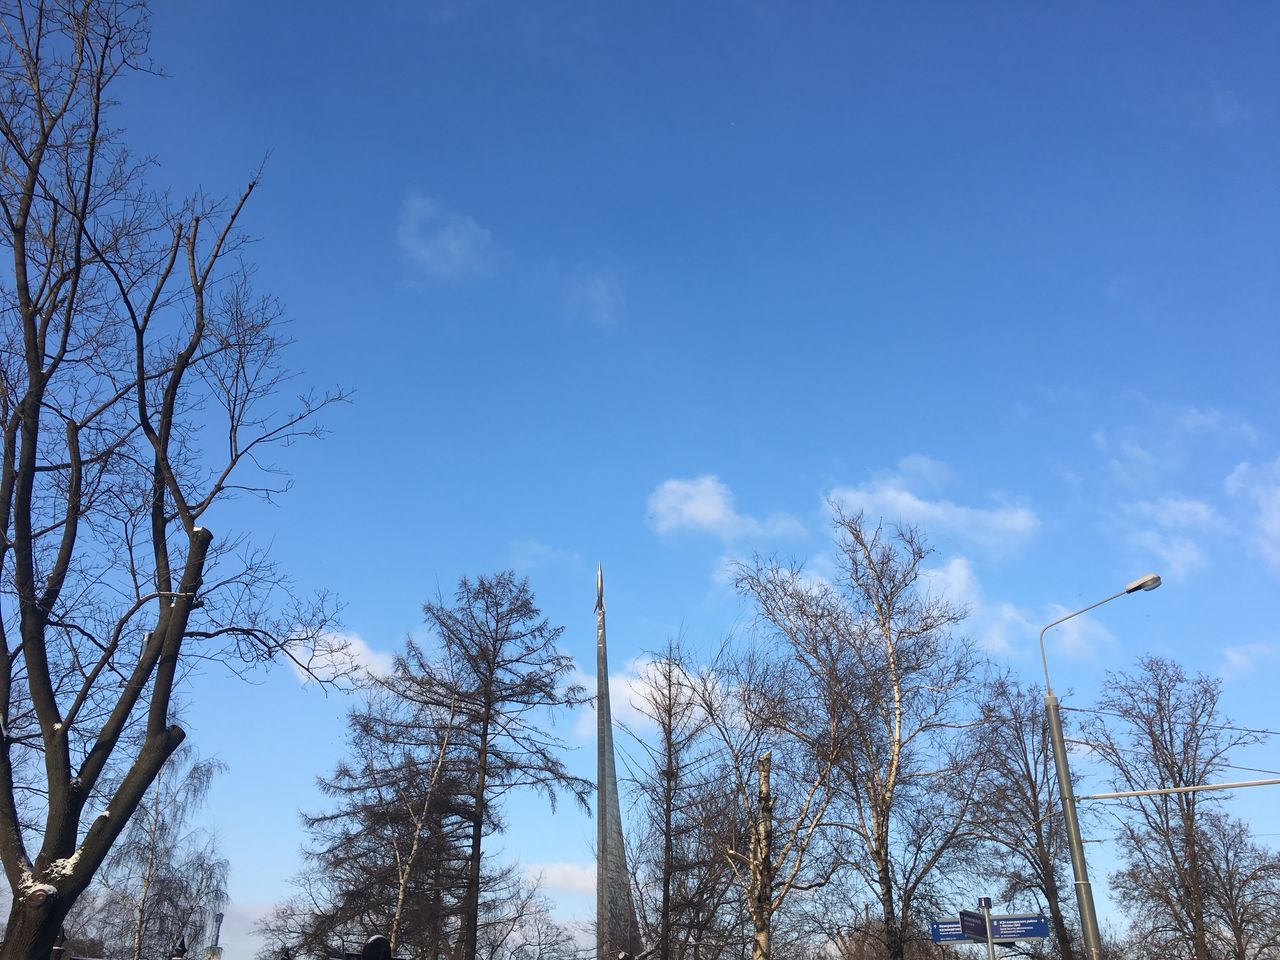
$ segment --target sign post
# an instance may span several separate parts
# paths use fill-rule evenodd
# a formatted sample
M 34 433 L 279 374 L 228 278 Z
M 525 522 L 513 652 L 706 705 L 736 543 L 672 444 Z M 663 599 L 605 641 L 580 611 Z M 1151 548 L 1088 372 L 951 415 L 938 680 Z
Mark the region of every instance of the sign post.
M 996 957 L 992 935 L 991 910 L 992 899 L 988 897 L 979 897 L 978 904 L 982 912 L 986 933 L 986 939 L 988 960 L 996 960 Z

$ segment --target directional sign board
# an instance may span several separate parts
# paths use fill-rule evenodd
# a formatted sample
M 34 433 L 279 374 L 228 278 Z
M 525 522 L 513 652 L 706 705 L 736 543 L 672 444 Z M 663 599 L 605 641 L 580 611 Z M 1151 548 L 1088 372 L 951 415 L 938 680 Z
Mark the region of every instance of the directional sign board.
M 987 939 L 987 927 L 985 919 L 982 914 L 970 911 L 960 910 L 959 915 L 961 930 L 967 938 L 978 940 L 985 943 Z
M 992 932 L 992 939 L 999 942 L 1017 940 L 1044 939 L 1049 936 L 1048 918 L 1036 914 L 1003 916 L 991 918 Z
M 1016 941 L 1040 940 L 1049 937 L 1048 919 L 1037 914 L 991 916 L 992 941 L 998 944 L 1011 944 Z M 944 918 L 931 924 L 931 938 L 934 943 L 973 941 L 986 943 L 986 931 L 981 914 L 962 910 L 960 917 Z M 972 919 L 965 925 L 965 914 Z
M 963 931 L 958 917 L 952 917 L 931 923 L 931 938 L 934 943 L 965 941 L 969 939 Z

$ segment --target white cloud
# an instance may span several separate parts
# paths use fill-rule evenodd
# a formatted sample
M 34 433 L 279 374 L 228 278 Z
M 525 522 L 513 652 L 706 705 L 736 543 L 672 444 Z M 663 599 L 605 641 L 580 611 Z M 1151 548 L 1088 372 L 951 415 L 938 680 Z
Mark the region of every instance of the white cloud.
M 1166 529 L 1215 529 L 1221 527 L 1223 522 L 1215 509 L 1204 501 L 1191 498 L 1169 496 L 1153 501 L 1139 501 L 1130 505 L 1130 510 L 1136 515 L 1151 521 Z
M 627 663 L 620 672 L 611 672 L 608 681 L 611 717 L 615 725 L 621 725 L 637 732 L 652 729 L 653 723 L 640 709 L 638 705 L 643 702 L 649 679 L 649 668 L 652 661 L 650 657 L 639 657 Z M 575 735 L 584 741 L 595 738 L 597 729 L 597 711 L 594 704 L 581 708 L 575 723 Z M 597 676 L 579 671 L 575 672 L 575 681 L 594 694 L 597 688 Z
M 1277 651 L 1271 644 L 1257 642 L 1244 645 L 1222 648 L 1223 662 L 1218 674 L 1225 680 L 1254 671 L 1262 661 L 1269 660 L 1275 657 Z
M 1276 573 L 1280 573 L 1280 458 L 1268 464 L 1254 466 L 1247 462 L 1239 464 L 1226 479 L 1224 486 L 1228 494 L 1246 502 L 1253 509 L 1251 544 Z
M 524 867 L 526 875 L 532 879 L 536 879 L 544 890 L 554 893 L 579 894 L 591 895 L 596 891 L 596 866 L 567 862 L 560 863 L 530 864 Z
M 414 192 L 405 200 L 396 234 L 397 245 L 407 261 L 436 280 L 451 280 L 487 274 L 494 268 L 499 251 L 489 231 L 468 216 L 446 209 L 433 198 Z
M 1186 433 L 1195 434 L 1204 434 L 1219 438 L 1226 437 L 1243 440 L 1249 443 L 1256 443 L 1259 438 L 1259 432 L 1255 426 L 1246 419 L 1212 408 L 1203 408 L 1192 406 L 1187 406 L 1173 409 L 1172 419 L 1177 428 Z
M 1130 536 L 1131 542 L 1143 552 L 1155 558 L 1162 574 L 1176 580 L 1181 580 L 1205 566 L 1208 561 L 1198 544 L 1185 535 L 1168 533 L 1152 529 L 1139 531 Z
M 951 558 L 941 567 L 924 570 L 924 580 L 929 593 L 972 610 L 980 606 L 982 602 L 982 592 L 971 562 L 967 557 L 957 555 Z
M 960 629 L 973 637 L 980 646 L 989 653 L 1008 656 L 1014 654 L 1035 634 L 1035 630 L 1027 616 L 1014 605 L 1007 602 L 988 604 L 972 563 L 966 556 L 953 556 L 943 566 L 924 570 L 926 588 L 930 594 L 964 607 L 968 612 L 968 618 Z
M 684 530 L 708 532 L 727 542 L 747 537 L 777 537 L 802 535 L 805 531 L 799 520 L 787 514 L 772 514 L 762 521 L 737 511 L 731 489 L 715 475 L 710 474 L 690 479 L 669 479 L 660 484 L 648 497 L 649 522 L 659 534 L 669 534 Z
M 509 543 L 506 553 L 508 564 L 520 573 L 528 574 L 538 569 L 550 566 L 576 566 L 581 564 L 581 558 L 575 551 L 550 546 L 535 539 L 516 539 Z
M 599 326 L 612 326 L 620 322 L 625 301 L 625 295 L 621 285 L 612 271 L 579 267 L 570 274 L 565 283 L 566 305 L 571 318 Z
M 1197 461 L 1243 444 L 1250 447 L 1257 445 L 1260 435 L 1256 427 L 1242 417 L 1212 408 L 1173 405 L 1156 402 L 1134 391 L 1125 391 L 1111 402 L 1125 411 L 1129 424 L 1094 432 L 1094 445 L 1104 457 L 1110 477 L 1118 484 L 1138 491 L 1165 486 L 1172 480 L 1184 478 Z
M 314 655 L 306 664 L 309 672 L 296 662 L 291 661 L 291 666 L 298 680 L 305 684 L 318 677 L 322 679 L 349 675 L 353 669 L 369 674 L 385 675 L 391 672 L 394 658 L 391 654 L 373 649 L 358 633 L 344 631 L 334 631 L 321 636 Z
M 1128 538 L 1132 545 L 1159 564 L 1162 573 L 1173 579 L 1183 579 L 1207 565 L 1208 560 L 1199 543 L 1191 537 L 1192 533 L 1203 535 L 1225 529 L 1225 522 L 1216 509 L 1203 500 L 1178 496 L 1168 496 L 1154 500 L 1141 500 L 1127 504 L 1123 511 L 1133 520 L 1152 525 L 1134 530 Z
M 1057 626 L 1045 634 L 1046 649 L 1056 650 L 1069 657 L 1077 659 L 1090 659 L 1097 648 L 1116 642 L 1114 635 L 1097 621 L 1087 617 L 1075 617 Z M 1073 612 L 1067 608 L 1056 604 L 1048 606 L 1046 624 Z
M 1020 506 L 970 507 L 943 499 L 927 500 L 908 488 L 905 477 L 879 479 L 860 486 L 833 488 L 829 497 L 847 511 L 861 510 L 872 517 L 882 517 L 888 521 L 921 526 L 927 533 L 949 533 L 959 535 L 992 549 L 1004 548 L 1027 540 L 1039 527 L 1038 517 L 1030 508 Z
M 412 190 L 402 204 L 394 238 L 401 257 L 421 276 L 436 281 L 450 282 L 489 277 L 567 315 L 570 320 L 605 327 L 617 325 L 621 321 L 626 301 L 625 291 L 615 271 L 607 267 L 582 263 L 570 269 L 525 251 L 506 249 L 494 237 L 490 230 L 467 214 L 451 209 L 437 198 Z
M 947 464 L 922 454 L 912 454 L 898 460 L 897 471 L 901 476 L 931 487 L 940 487 L 954 478 L 954 471 Z

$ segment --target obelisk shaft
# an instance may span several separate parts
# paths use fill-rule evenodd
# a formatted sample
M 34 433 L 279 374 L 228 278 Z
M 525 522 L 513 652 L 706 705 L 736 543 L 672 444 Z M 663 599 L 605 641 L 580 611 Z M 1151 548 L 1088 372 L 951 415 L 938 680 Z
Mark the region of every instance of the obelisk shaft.
M 617 784 L 608 683 L 609 677 L 607 656 L 602 567 L 598 568 L 596 612 L 597 623 L 598 731 L 597 824 L 597 960 L 612 960 L 620 950 L 636 955 L 641 950 L 626 861 Z

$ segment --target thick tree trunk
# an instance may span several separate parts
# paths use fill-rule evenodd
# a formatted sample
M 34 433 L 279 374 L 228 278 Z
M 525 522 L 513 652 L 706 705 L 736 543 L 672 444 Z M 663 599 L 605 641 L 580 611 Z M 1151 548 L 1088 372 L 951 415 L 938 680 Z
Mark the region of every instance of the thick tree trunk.
M 487 715 L 482 723 L 478 748 L 478 765 L 474 807 L 472 819 L 472 831 L 466 894 L 464 909 L 461 960 L 476 960 L 478 948 L 478 919 L 481 877 L 483 826 L 485 815 L 485 797 L 487 786 L 487 751 L 489 735 L 489 718 Z
M 897 913 L 893 894 L 892 879 L 886 865 L 882 865 L 878 872 L 879 878 L 881 907 L 884 925 L 886 956 L 887 960 L 905 960 L 905 941 L 902 928 Z
M 1074 939 L 1064 917 L 1058 883 L 1057 870 L 1045 844 L 1037 841 L 1037 854 L 1044 868 L 1044 888 L 1051 927 L 1057 942 L 1060 960 L 1076 960 Z
M 16 899 L 11 907 L 0 954 L 0 960 L 49 960 L 53 948 L 70 905 L 61 897 L 51 897 L 41 906 L 34 906 Z
M 771 791 L 771 754 L 767 753 L 758 759 L 758 801 L 757 818 L 753 831 L 751 857 L 751 867 L 753 894 L 750 909 L 754 930 L 752 949 L 752 960 L 769 960 L 773 905 L 772 901 L 775 866 L 772 859 L 773 823 L 773 799 Z
M 1056 888 L 1050 888 L 1046 893 L 1050 918 L 1050 924 L 1053 930 L 1061 960 L 1075 960 L 1075 945 L 1071 932 L 1066 923 L 1062 910 L 1061 901 L 1056 892 Z
M 755 928 L 752 945 L 752 960 L 769 960 L 770 954 L 770 924 L 767 920 L 764 924 Z

